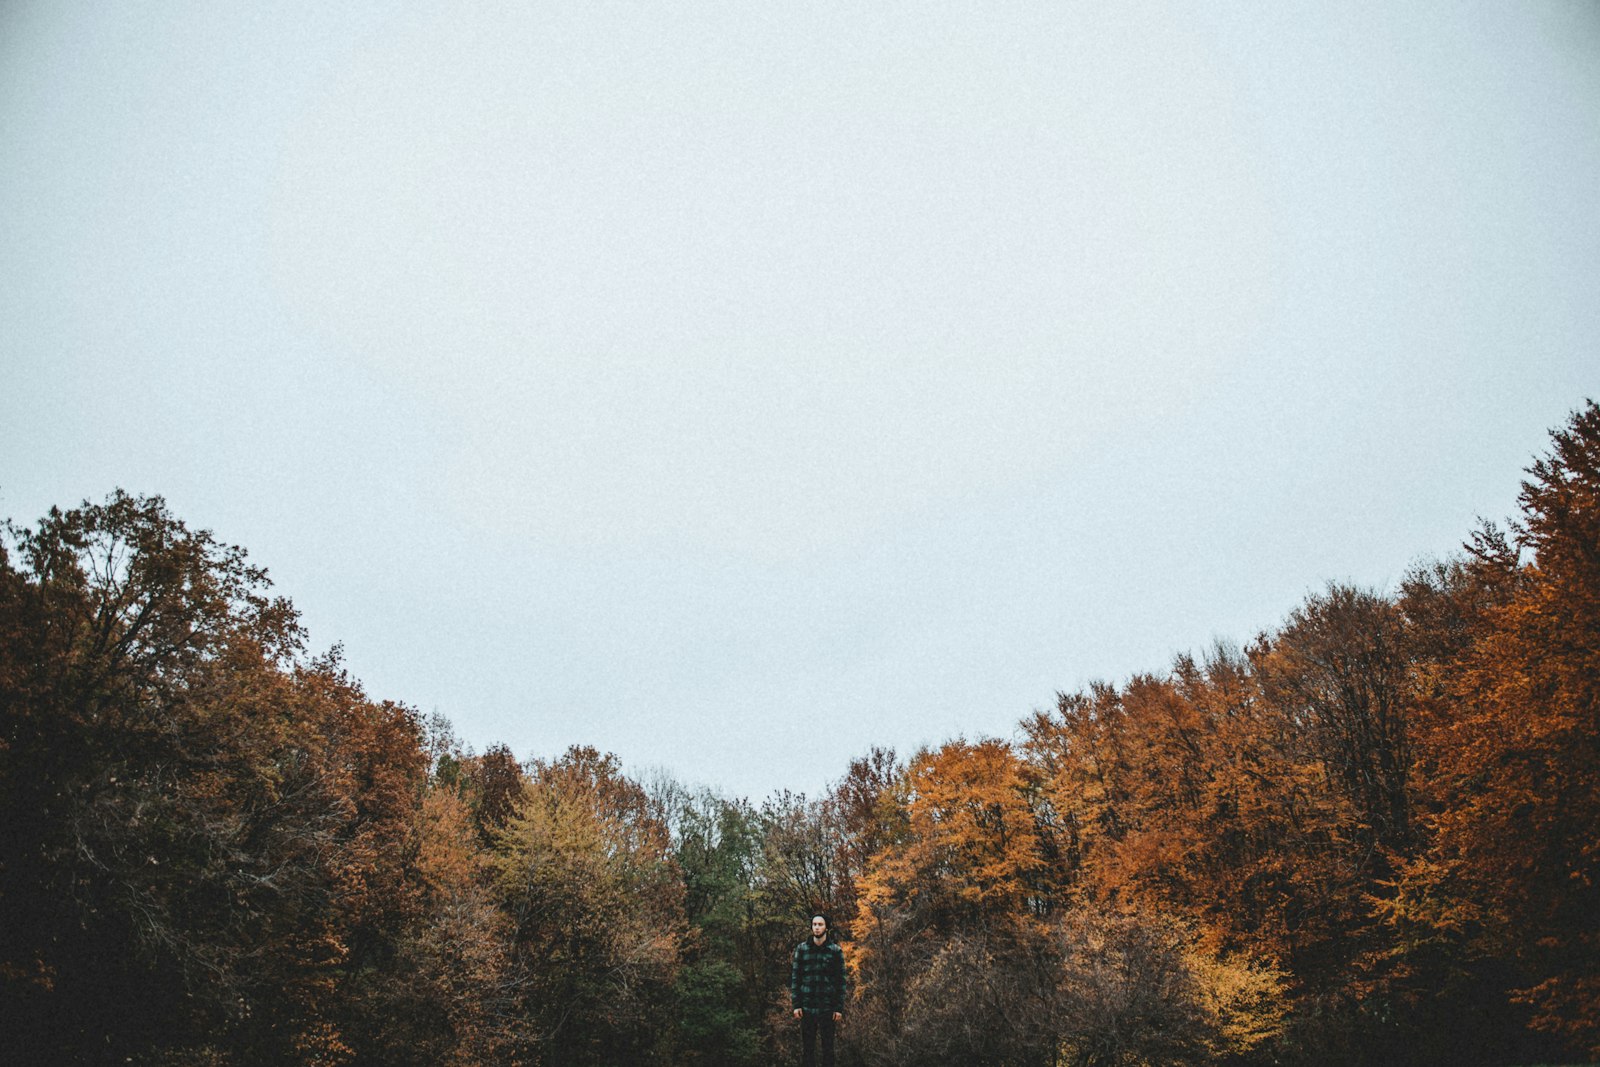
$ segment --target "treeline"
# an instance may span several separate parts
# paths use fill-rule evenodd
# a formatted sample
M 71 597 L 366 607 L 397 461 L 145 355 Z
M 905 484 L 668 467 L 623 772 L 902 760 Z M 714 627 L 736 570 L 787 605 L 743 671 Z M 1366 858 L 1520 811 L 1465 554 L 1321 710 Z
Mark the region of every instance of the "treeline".
M 334 654 L 309 656 L 297 616 L 241 551 L 185 526 L 157 499 L 118 495 L 6 531 L 0 548 L 0 1058 L 9 1063 L 754 1066 L 793 1056 L 787 956 L 815 909 L 832 915 L 853 980 L 842 1056 L 854 1065 L 1044 1067 L 1198 1063 L 1499 1064 L 1600 1053 L 1600 408 L 1587 403 L 1532 466 L 1511 529 L 1479 528 L 1460 557 L 1415 569 L 1392 595 L 1332 585 L 1248 645 L 1179 658 L 1166 672 L 1068 694 L 1021 723 L 1015 740 L 957 740 L 903 759 L 880 749 L 854 761 L 822 798 L 778 794 L 760 804 L 633 776 L 589 747 L 521 763 L 504 746 L 474 754 L 439 720 L 367 696 Z

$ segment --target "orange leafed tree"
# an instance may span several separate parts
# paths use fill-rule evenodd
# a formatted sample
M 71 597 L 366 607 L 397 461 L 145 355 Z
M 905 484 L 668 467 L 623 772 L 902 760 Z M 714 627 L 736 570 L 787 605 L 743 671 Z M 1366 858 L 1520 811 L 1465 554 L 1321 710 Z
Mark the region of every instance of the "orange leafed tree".
M 863 908 L 871 918 L 901 904 L 914 902 L 930 923 L 942 925 L 992 914 L 1023 913 L 1046 868 L 1030 799 L 1033 789 L 1026 767 L 1009 745 L 992 739 L 978 742 L 954 741 L 914 759 L 907 772 L 908 826 L 905 842 L 884 852 L 860 887 Z
M 1521 494 L 1522 516 L 1511 542 L 1489 527 L 1475 540 L 1473 569 L 1503 591 L 1468 616 L 1468 639 L 1442 676 L 1442 698 L 1434 703 L 1422 741 L 1430 783 L 1432 848 L 1409 867 L 1407 888 L 1415 901 L 1440 900 L 1425 917 L 1452 929 L 1482 930 L 1479 952 L 1515 961 L 1520 983 L 1515 995 L 1534 1011 L 1534 1024 L 1578 1051 L 1600 1057 L 1600 712 L 1600 407 L 1590 402 L 1553 436 L 1553 450 L 1531 467 Z
M 890 794 L 901 802 L 901 817 L 884 830 L 890 841 L 871 858 L 856 887 L 857 905 L 849 963 L 861 993 L 868 1039 L 893 1057 L 938 1057 L 970 1063 L 1002 1062 L 1005 1055 L 1049 1045 L 1047 1013 L 1031 1010 L 1042 1002 L 1023 991 L 1044 976 L 1027 962 L 1043 946 L 1046 862 L 1034 809 L 1037 795 L 1029 768 L 1004 741 L 955 741 L 915 756 Z

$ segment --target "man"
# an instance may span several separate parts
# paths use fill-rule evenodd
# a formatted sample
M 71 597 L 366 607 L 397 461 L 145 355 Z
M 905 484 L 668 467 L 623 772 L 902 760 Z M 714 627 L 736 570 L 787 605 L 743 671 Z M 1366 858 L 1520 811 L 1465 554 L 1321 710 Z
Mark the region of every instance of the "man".
M 836 1028 L 842 1017 L 846 987 L 843 954 L 839 946 L 829 940 L 828 920 L 820 913 L 811 919 L 811 937 L 798 945 L 792 954 L 790 990 L 795 1018 L 801 1021 L 803 1067 L 816 1067 L 815 1047 L 820 1033 L 822 1049 L 822 1067 L 835 1067 L 834 1048 Z

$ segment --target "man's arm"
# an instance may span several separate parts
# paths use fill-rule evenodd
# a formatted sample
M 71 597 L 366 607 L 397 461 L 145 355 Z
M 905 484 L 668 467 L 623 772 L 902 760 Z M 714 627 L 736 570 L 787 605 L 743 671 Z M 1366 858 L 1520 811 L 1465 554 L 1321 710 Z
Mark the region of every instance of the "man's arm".
M 800 1007 L 801 963 L 800 958 L 801 947 L 797 946 L 791 955 L 791 966 L 790 987 L 792 1007 L 797 1011 Z

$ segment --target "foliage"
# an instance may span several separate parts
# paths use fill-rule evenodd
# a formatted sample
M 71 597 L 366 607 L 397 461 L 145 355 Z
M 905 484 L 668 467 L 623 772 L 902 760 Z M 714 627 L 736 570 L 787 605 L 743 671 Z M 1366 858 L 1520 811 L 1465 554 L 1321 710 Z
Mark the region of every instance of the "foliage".
M 1203 1063 L 1502 1064 L 1600 1053 L 1600 407 L 1579 410 L 1529 469 L 1516 522 L 1479 527 L 1461 556 L 1415 567 L 1394 595 L 1333 583 L 1241 649 L 1225 643 L 1120 684 L 1093 684 L 1024 719 L 1015 740 L 953 740 L 909 757 L 874 748 L 816 799 L 782 792 L 755 803 L 659 779 L 646 788 L 592 747 L 521 761 L 503 744 L 474 754 L 445 719 L 368 697 L 333 652 L 310 656 L 296 613 L 243 552 L 175 519 L 160 499 L 117 494 L 0 535 L 0 910 L 0 1058 L 11 1063 L 583 1066 L 622 1063 L 741 1067 L 790 1057 L 796 1036 L 787 1005 L 788 954 L 820 910 L 844 944 L 852 987 L 840 1056 L 847 1065 L 1041 1067 Z
M 1423 760 L 1429 781 L 1429 848 L 1406 866 L 1402 881 L 1411 897 L 1432 902 L 1427 912 L 1404 915 L 1437 937 L 1461 944 L 1470 956 L 1510 962 L 1515 973 L 1514 1000 L 1532 1010 L 1532 1026 L 1555 1037 L 1564 1049 L 1600 1058 L 1600 837 L 1594 830 L 1600 823 L 1600 408 L 1591 402 L 1553 437 L 1554 450 L 1534 463 L 1520 493 L 1523 513 L 1512 544 L 1493 526 L 1478 531 L 1470 564 L 1459 584 L 1475 583 L 1492 591 L 1473 598 L 1464 623 L 1468 636 L 1447 659 L 1425 724 Z
M 1062 973 L 1057 991 L 1060 1058 L 1074 1067 L 1111 1067 L 1117 1065 L 1205 1063 L 1248 1052 L 1280 1033 L 1287 1009 L 1281 995 L 1281 973 L 1250 959 L 1220 957 L 1203 946 L 1192 930 L 1163 913 L 1117 913 L 1086 905 L 1061 918 L 1054 932 Z
M 19 1062 L 132 1057 L 235 1056 L 300 1063 L 341 1063 L 357 1055 L 359 1002 L 381 995 L 393 933 L 415 915 L 418 885 L 407 861 L 415 832 L 410 810 L 423 775 L 414 717 L 405 707 L 369 702 L 332 657 L 300 660 L 302 634 L 290 605 L 266 596 L 266 573 L 247 564 L 244 552 L 187 529 L 159 500 L 116 495 L 104 504 L 51 513 L 34 531 L 9 530 L 14 549 L 0 559 L 0 713 L 3 719 L 0 778 L 9 824 L 0 859 L 0 896 L 8 918 L 0 932 L 0 978 L 9 1042 Z
M 536 763 L 518 810 L 498 836 L 494 858 L 496 891 L 509 920 L 512 956 L 519 977 L 518 1010 L 529 1021 L 532 1038 L 523 1051 L 535 1063 L 561 1065 L 650 1062 L 664 1053 L 659 1036 L 665 1031 L 683 935 L 682 884 L 670 860 L 668 830 L 653 816 L 644 790 L 621 773 L 614 757 L 576 746 L 554 763 Z

